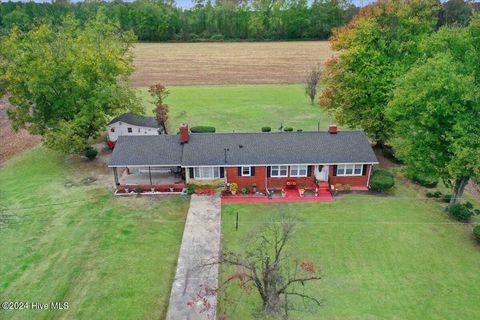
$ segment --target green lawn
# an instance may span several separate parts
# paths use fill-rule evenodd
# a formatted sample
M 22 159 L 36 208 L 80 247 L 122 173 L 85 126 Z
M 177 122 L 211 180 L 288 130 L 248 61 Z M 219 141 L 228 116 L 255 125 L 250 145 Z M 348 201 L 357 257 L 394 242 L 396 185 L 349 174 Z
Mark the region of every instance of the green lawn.
M 107 185 L 113 177 L 98 160 L 92 163 L 64 158 L 42 147 L 38 147 L 9 162 L 0 171 L 0 183 L 1 215 L 7 215 L 9 224 L 0 229 L 0 301 L 31 301 L 45 303 L 53 301 L 64 301 L 69 303 L 69 310 L 62 311 L 0 311 L 0 319 L 160 319 L 165 315 L 189 202 L 187 198 L 175 197 L 158 199 L 148 198 L 114 198 Z M 89 184 L 81 179 L 92 175 L 105 180 Z
M 294 319 L 480 319 L 480 304 L 477 299 L 480 280 L 480 245 L 473 240 L 471 225 L 456 223 L 441 212 L 444 205 L 433 200 L 422 199 L 412 188 L 399 184 L 393 196 L 355 195 L 342 196 L 332 203 L 248 204 L 229 204 L 223 206 L 222 219 L 223 247 L 239 252 L 251 236 L 250 232 L 253 228 L 284 214 L 298 219 L 299 223 L 291 243 L 292 256 L 311 257 L 321 269 L 324 279 L 307 285 L 308 292 L 324 300 L 324 306 L 318 309 L 316 313 L 294 313 Z M 260 303 L 255 291 L 249 295 L 232 286 L 227 295 L 235 302 L 224 306 L 228 311 L 228 319 L 249 319 Z M 240 219 L 239 231 L 235 231 L 235 214 L 238 210 Z M 222 266 L 222 276 L 225 280 L 232 270 Z
M 284 127 L 289 126 L 307 131 L 317 130 L 319 121 L 321 130 L 327 129 L 330 119 L 324 110 L 317 105 L 311 106 L 302 85 L 234 85 L 232 86 L 191 86 L 169 87 L 171 94 L 166 100 L 170 107 L 169 120 L 169 127 L 175 133 L 180 123 L 187 122 L 190 126 L 201 125 L 212 125 L 220 132 L 229 132 L 260 131 L 262 126 L 269 126 L 276 131 L 282 123 Z M 140 89 L 141 95 L 145 102 L 147 113 L 152 113 L 153 106 L 147 101 L 152 101 L 146 89 Z

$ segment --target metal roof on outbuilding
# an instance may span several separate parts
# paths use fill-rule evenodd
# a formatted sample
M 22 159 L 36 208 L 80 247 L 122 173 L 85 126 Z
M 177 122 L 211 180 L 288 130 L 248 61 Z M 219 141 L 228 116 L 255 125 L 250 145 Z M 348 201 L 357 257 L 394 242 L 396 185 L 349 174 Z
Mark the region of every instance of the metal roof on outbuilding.
M 129 113 L 126 113 L 116 117 L 110 121 L 107 125 L 109 125 L 118 122 L 124 122 L 133 125 L 154 128 L 159 128 L 158 124 L 155 118 L 155 117 L 144 116 L 142 115 L 137 115 L 131 112 L 127 112 Z

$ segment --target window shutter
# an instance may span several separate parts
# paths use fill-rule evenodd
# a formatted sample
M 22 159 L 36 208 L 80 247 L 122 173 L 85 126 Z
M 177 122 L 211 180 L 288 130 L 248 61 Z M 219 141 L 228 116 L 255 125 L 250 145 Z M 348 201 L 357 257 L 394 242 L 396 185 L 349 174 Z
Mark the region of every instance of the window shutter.
M 333 176 L 337 176 L 337 165 L 334 165 L 333 168 Z
M 189 168 L 189 172 L 190 178 L 192 178 L 193 180 L 194 176 L 194 168 Z
M 366 164 L 364 164 L 363 167 L 362 175 L 364 176 L 368 174 L 367 173 L 368 165 Z
M 251 168 L 251 176 L 255 176 L 255 168 L 253 165 Z
M 237 173 L 237 174 L 239 177 L 242 176 L 242 167 L 238 167 L 237 170 L 238 168 Z
M 271 177 L 271 167 L 269 166 L 267 166 L 267 177 Z
M 312 166 L 310 165 L 308 166 L 307 167 L 307 175 L 309 178 L 312 174 Z
M 224 178 L 225 176 L 225 168 L 223 167 L 221 167 L 219 168 L 220 178 Z

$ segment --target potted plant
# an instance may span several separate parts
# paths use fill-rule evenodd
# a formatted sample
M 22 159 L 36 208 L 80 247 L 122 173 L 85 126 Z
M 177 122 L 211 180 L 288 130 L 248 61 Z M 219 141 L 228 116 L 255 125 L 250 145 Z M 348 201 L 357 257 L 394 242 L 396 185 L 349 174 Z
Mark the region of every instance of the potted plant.
M 283 190 L 282 188 L 281 192 L 282 198 L 285 198 L 287 194 L 284 188 Z
M 305 184 L 303 183 L 299 185 L 299 189 L 298 190 L 301 197 L 303 197 L 305 190 Z
M 257 184 L 255 183 L 252 184 L 252 189 L 253 193 L 256 193 L 257 191 Z
M 231 183 L 229 188 L 231 193 L 233 194 L 231 195 L 236 195 L 237 189 L 238 191 L 238 187 L 237 183 L 233 182 L 234 183 Z
M 336 183 L 335 185 L 334 194 L 337 195 L 338 195 L 338 194 L 342 187 L 342 184 L 340 183 Z
M 150 188 L 151 192 L 154 193 L 155 192 L 155 188 L 151 187 L 153 188 Z
M 170 184 L 169 187 L 170 192 L 174 192 L 174 185 L 172 184 Z
M 243 189 L 242 187 L 242 193 L 246 195 L 249 194 L 250 191 L 248 187 L 244 187 Z

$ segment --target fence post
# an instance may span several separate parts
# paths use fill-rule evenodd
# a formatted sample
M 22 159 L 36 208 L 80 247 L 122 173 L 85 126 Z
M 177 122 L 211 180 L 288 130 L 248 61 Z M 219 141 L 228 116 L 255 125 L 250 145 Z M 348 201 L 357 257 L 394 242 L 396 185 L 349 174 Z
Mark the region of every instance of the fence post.
M 238 231 L 239 217 L 238 210 L 236 213 L 236 231 Z

